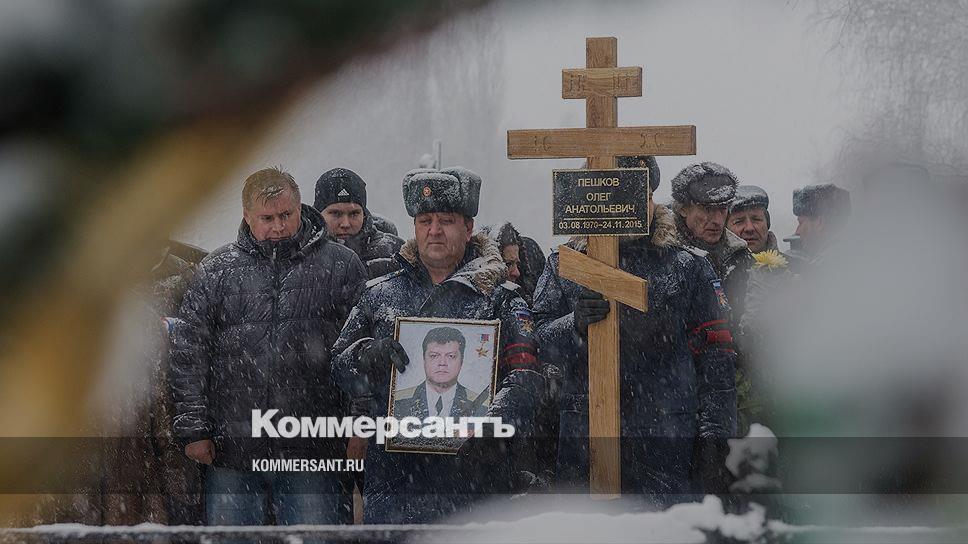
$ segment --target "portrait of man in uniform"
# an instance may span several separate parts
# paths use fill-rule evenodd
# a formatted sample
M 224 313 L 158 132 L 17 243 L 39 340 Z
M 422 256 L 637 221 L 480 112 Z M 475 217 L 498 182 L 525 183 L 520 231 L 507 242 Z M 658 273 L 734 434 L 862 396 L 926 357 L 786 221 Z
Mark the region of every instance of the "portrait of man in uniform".
M 402 319 L 398 326 L 398 336 L 413 363 L 402 374 L 394 371 L 391 383 L 391 409 L 389 415 L 398 419 L 415 418 L 423 421 L 427 418 L 452 418 L 483 417 L 486 413 L 493 395 L 496 366 L 495 351 L 499 329 L 498 323 L 446 322 L 411 319 Z M 462 440 L 451 437 L 438 439 L 420 438 L 409 439 L 398 436 L 388 441 L 388 450 L 399 445 L 408 449 L 456 451 Z

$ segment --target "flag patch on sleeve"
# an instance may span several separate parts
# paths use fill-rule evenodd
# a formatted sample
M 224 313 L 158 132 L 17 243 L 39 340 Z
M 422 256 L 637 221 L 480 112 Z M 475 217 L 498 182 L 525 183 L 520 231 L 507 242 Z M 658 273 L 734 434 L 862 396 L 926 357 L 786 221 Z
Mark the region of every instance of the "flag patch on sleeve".
M 727 311 L 730 309 L 727 298 L 723 289 L 721 280 L 716 279 L 711 281 L 712 286 L 719 303 L 722 309 Z
M 513 310 L 513 312 L 515 317 L 518 321 L 521 327 L 522 331 L 529 334 L 533 333 L 534 327 L 533 317 L 531 311 L 524 308 Z

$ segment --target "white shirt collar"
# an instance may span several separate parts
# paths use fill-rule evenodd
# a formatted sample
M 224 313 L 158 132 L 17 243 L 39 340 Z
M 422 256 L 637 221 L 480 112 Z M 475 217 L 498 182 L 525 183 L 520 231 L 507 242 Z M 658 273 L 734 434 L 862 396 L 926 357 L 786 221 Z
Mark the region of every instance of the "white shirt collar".
M 436 404 L 439 397 L 443 398 L 443 406 L 440 417 L 449 417 L 457 391 L 457 383 L 442 394 L 438 394 L 428 382 L 426 385 L 426 392 L 428 412 L 431 417 L 436 416 Z

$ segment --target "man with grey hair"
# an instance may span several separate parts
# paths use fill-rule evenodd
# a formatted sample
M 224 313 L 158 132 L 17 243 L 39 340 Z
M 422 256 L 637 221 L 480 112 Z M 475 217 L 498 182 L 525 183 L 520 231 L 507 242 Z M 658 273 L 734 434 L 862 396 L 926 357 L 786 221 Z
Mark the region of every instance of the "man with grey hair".
M 745 311 L 750 271 L 754 265 L 754 259 L 746 241 L 725 227 L 731 203 L 735 200 L 738 181 L 735 175 L 724 166 L 711 162 L 705 162 L 684 168 L 672 181 L 673 209 L 678 235 L 695 251 L 708 259 L 722 284 L 716 293 L 724 298 L 728 306 L 727 317 L 730 330 L 740 331 L 740 323 Z M 744 435 L 746 430 L 758 411 L 756 397 L 750 378 L 744 354 L 740 351 L 736 364 L 736 380 L 738 428 L 740 436 Z M 742 343 L 741 333 L 737 340 L 740 347 Z
M 737 321 L 743 312 L 748 271 L 753 264 L 753 257 L 745 241 L 725 227 L 730 205 L 735 197 L 738 181 L 734 174 L 724 166 L 711 162 L 704 162 L 684 168 L 672 181 L 673 210 L 679 235 L 689 245 L 701 251 L 710 262 L 716 274 L 723 281 L 723 289 L 730 307 L 730 316 Z
M 208 466 L 205 479 L 207 522 L 211 525 L 268 525 L 271 513 L 278 525 L 338 523 L 339 477 L 337 473 L 255 472 L 253 459 L 314 459 L 343 457 L 344 446 L 339 440 L 304 438 L 252 438 L 252 410 L 278 410 L 277 418 L 289 416 L 339 416 L 344 413 L 342 399 L 330 376 L 330 350 L 368 274 L 359 258 L 349 249 L 328 239 L 322 217 L 300 201 L 299 187 L 288 172 L 269 167 L 247 177 L 242 191 L 243 217 L 236 241 L 215 250 L 202 261 L 184 297 L 179 322 L 172 335 L 171 381 L 175 411 L 173 427 L 189 458 Z

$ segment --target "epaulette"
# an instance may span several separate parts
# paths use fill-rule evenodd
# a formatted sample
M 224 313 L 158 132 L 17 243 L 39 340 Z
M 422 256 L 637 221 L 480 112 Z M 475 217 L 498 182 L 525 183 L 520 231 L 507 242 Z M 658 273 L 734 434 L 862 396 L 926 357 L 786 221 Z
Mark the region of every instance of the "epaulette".
M 368 280 L 365 284 L 365 288 L 369 289 L 379 284 L 396 277 L 402 274 L 404 271 L 403 269 L 399 269 L 379 277 Z
M 683 245 L 683 249 L 690 253 L 699 257 L 703 257 L 704 258 L 708 256 L 709 252 L 693 246 L 689 245 Z
M 404 389 L 398 390 L 395 394 L 395 400 L 404 400 L 413 398 L 415 392 L 418 386 L 415 386 Z

